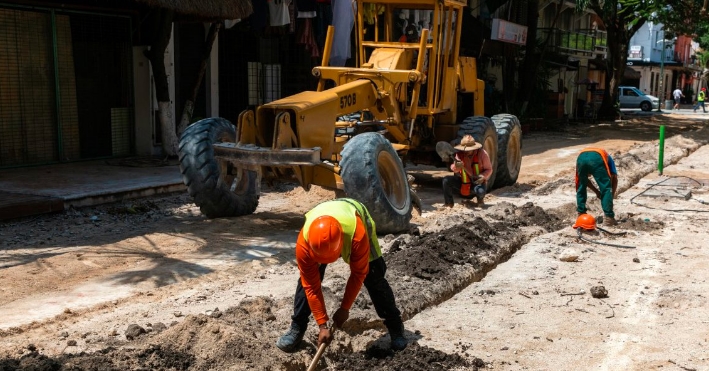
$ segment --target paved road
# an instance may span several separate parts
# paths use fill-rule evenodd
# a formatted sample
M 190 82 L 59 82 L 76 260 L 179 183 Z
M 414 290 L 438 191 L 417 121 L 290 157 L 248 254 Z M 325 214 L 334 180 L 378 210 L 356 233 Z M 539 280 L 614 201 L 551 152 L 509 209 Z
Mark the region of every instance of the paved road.
M 663 109 L 660 113 L 656 110 L 645 112 L 639 109 L 622 109 L 620 110 L 623 115 L 631 116 L 633 117 L 650 116 L 662 114 L 676 114 L 695 117 L 701 117 L 707 115 L 709 118 L 709 105 L 707 105 L 707 113 L 703 113 L 700 108 L 697 112 L 694 112 L 690 105 L 682 105 L 689 108 L 681 108 L 677 110 L 665 110 Z

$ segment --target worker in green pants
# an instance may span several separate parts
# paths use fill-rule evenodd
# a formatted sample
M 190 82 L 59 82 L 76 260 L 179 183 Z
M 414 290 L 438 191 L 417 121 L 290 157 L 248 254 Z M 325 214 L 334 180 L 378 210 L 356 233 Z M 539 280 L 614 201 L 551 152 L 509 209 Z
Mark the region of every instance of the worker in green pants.
M 577 158 L 575 183 L 576 185 L 577 210 L 580 215 L 586 213 L 587 187 L 591 189 L 601 201 L 602 206 L 606 219 L 605 224 L 610 225 L 616 225 L 617 223 L 613 209 L 613 200 L 617 194 L 617 172 L 615 164 L 612 158 L 605 150 L 597 148 L 587 148 L 581 151 Z M 589 179 L 591 175 L 598 185 L 597 189 Z

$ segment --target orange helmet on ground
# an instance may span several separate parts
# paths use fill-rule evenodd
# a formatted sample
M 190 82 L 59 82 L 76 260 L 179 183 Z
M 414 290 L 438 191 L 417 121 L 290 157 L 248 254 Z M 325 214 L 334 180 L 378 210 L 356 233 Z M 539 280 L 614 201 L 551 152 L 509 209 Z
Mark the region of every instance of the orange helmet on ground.
M 342 228 L 339 222 L 333 216 L 320 216 L 313 221 L 308 230 L 308 240 L 313 256 L 318 263 L 325 264 L 333 263 L 340 257 L 342 246 Z
M 580 228 L 588 230 L 595 230 L 596 226 L 596 220 L 592 215 L 584 213 L 579 215 L 574 225 L 573 226 L 574 229 Z

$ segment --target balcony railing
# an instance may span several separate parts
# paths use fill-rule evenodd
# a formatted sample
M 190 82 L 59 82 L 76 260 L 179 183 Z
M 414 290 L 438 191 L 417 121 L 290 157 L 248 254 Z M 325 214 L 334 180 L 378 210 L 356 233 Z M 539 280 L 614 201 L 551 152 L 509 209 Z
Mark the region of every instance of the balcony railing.
M 681 53 L 675 51 L 675 52 L 671 54 L 674 54 L 674 61 L 677 61 L 682 63 L 684 67 L 694 68 L 697 69 L 701 69 L 701 65 L 699 60 L 696 57 L 694 58 L 683 56 Z
M 541 28 L 538 30 L 540 39 L 545 40 L 551 34 L 549 41 L 551 47 L 561 53 L 579 56 L 591 57 L 592 58 L 599 54 L 605 57 L 607 49 L 607 32 L 593 29 L 585 29 L 573 31 L 567 31 L 558 29 L 546 28 Z

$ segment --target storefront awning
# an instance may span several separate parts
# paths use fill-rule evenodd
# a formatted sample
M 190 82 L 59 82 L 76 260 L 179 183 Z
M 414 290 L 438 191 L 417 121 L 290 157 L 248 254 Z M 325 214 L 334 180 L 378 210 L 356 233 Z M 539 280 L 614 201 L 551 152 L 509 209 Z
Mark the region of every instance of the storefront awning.
M 624 70 L 623 78 L 626 79 L 640 79 L 642 74 L 638 71 L 637 71 L 630 67 L 626 67 Z

